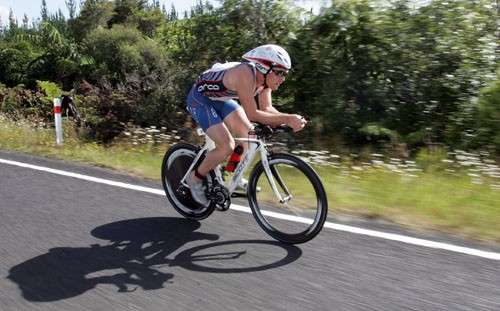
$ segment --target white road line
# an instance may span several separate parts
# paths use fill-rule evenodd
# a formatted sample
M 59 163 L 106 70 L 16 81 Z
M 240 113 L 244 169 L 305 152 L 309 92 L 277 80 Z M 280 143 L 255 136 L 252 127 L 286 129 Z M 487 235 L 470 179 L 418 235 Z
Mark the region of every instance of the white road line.
M 324 227 L 326 228 L 385 239 L 425 247 L 439 249 L 495 260 L 500 260 L 500 253 L 490 252 L 438 242 L 405 236 L 397 234 L 388 233 L 339 224 L 326 222 Z M 0 163 L 22 167 L 80 179 L 103 184 L 160 195 L 165 195 L 163 190 L 145 187 L 93 177 L 81 174 L 64 171 L 15 161 L 6 160 L 0 158 Z M 243 212 L 251 213 L 250 207 L 232 204 L 230 209 Z M 305 221 L 302 219 L 291 219 L 284 215 L 273 213 L 273 217 L 285 219 L 293 221 Z
M 8 160 L 0 159 L 0 163 L 3 163 L 22 167 L 51 173 L 80 179 L 98 183 L 110 185 L 133 190 L 145 192 L 162 195 L 166 193 L 162 190 L 145 187 L 119 182 L 98 178 L 76 173 L 69 172 L 30 164 L 13 161 Z

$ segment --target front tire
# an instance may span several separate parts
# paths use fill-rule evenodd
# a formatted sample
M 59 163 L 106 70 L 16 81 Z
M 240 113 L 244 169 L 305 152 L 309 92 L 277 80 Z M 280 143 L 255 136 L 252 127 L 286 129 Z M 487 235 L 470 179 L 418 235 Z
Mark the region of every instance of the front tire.
M 268 159 L 273 179 L 282 197 L 287 199 L 280 203 L 271 187 L 262 161 L 257 164 L 252 171 L 249 179 L 248 190 L 249 205 L 256 220 L 259 224 L 269 235 L 278 240 L 285 243 L 297 244 L 307 242 L 316 236 L 322 229 L 327 217 L 328 203 L 326 193 L 320 178 L 311 166 L 294 155 L 283 153 L 270 154 Z

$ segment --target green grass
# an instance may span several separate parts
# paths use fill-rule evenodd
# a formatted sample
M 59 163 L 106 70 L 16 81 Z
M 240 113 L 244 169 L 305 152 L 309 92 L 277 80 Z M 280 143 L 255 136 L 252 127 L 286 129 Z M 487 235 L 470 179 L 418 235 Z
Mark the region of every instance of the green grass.
M 442 170 L 435 170 L 431 173 L 420 172 L 411 174 L 393 172 L 374 167 L 361 170 L 354 170 L 349 167 L 336 168 L 320 166 L 315 166 L 323 181 L 328 195 L 330 212 L 345 215 L 350 217 L 379 218 L 410 228 L 436 230 L 471 239 L 500 243 L 500 190 L 490 185 L 499 183 L 498 178 L 491 177 L 481 184 L 475 184 L 472 177 L 461 171 L 449 172 Z M 56 146 L 54 129 L 35 129 L 26 121 L 16 124 L 0 116 L 0 149 L 20 151 L 71 161 L 83 162 L 111 168 L 135 175 L 160 181 L 160 168 L 163 155 L 168 148 L 166 143 L 157 144 L 147 143 L 134 145 L 129 141 L 122 141 L 109 146 L 100 145 L 78 139 L 73 128 L 66 123 L 63 146 Z
M 67 124 L 63 134 L 64 137 L 62 146 L 57 146 L 55 138 L 55 130 L 51 129 L 35 129 L 26 121 L 16 124 L 4 119 L 0 119 L 0 149 L 15 151 L 19 151 L 72 161 L 89 163 L 95 165 L 108 167 L 139 176 L 147 178 L 159 179 L 160 174 L 159 169 L 164 152 L 168 149 L 168 145 L 158 146 L 153 146 L 149 144 L 136 146 L 132 145 L 128 146 L 122 143 L 118 143 L 108 147 L 92 142 L 85 142 L 78 138 L 70 123 Z
M 323 178 L 330 198 L 330 204 L 332 208 L 349 213 L 356 213 L 371 218 L 378 217 L 389 220 L 407 227 L 434 229 L 454 234 L 459 236 L 481 240 L 489 240 L 500 242 L 499 226 L 500 222 L 500 190 L 494 189 L 486 185 L 473 184 L 468 176 L 464 174 L 430 173 L 423 173 L 416 177 L 410 177 L 390 172 L 367 172 L 353 176 L 347 175 L 341 176 L 334 170 L 327 173 L 322 171 Z

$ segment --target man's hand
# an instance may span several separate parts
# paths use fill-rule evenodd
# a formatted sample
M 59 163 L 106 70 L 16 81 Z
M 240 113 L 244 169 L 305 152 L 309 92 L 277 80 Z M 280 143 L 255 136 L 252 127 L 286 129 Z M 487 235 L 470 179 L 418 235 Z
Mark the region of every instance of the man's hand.
M 307 122 L 302 116 L 295 114 L 290 114 L 292 115 L 288 115 L 288 120 L 287 125 L 291 127 L 294 131 L 295 132 L 302 130 Z

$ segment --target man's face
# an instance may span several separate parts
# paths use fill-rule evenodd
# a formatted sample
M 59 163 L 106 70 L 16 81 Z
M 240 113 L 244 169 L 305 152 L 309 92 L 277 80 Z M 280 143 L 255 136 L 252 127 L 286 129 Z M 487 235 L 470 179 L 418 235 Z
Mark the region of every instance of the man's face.
M 284 70 L 280 68 L 273 68 L 268 76 L 267 84 L 270 89 L 274 90 L 278 89 L 282 82 L 283 83 L 286 79 L 285 75 L 289 72 L 286 70 Z

